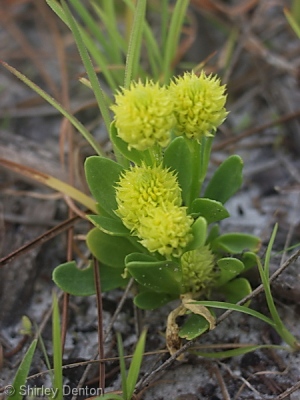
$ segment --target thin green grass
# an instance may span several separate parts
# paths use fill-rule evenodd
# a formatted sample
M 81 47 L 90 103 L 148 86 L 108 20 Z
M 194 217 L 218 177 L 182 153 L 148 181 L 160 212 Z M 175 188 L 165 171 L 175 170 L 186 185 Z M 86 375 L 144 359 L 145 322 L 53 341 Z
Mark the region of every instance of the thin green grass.
M 13 382 L 12 385 L 6 386 L 6 392 L 9 396 L 10 399 L 15 400 L 23 400 L 22 387 L 25 385 L 27 377 L 28 376 L 32 361 L 35 350 L 37 343 L 37 338 L 31 344 L 23 358 L 23 359 L 18 369 Z
M 62 362 L 62 344 L 61 339 L 60 318 L 59 313 L 58 300 L 56 295 L 54 292 L 52 302 L 53 306 L 52 319 L 52 332 L 53 354 L 53 367 L 54 371 L 53 386 L 57 390 L 57 394 L 51 399 L 63 400 L 63 385 Z

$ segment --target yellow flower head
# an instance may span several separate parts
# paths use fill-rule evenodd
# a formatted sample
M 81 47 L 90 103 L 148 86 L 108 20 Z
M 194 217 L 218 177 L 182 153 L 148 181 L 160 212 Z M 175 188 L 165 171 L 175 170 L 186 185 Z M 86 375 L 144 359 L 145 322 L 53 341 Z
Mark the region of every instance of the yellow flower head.
M 162 255 L 168 258 L 172 255 L 174 257 L 180 257 L 184 249 L 192 238 L 191 229 L 191 225 L 193 221 L 191 217 L 186 215 L 186 207 L 170 206 L 167 208 L 157 207 L 152 209 L 149 215 L 142 217 L 137 232 L 142 244 L 151 252 L 158 252 Z
M 148 80 L 144 85 L 140 80 L 139 82 L 132 82 L 129 89 L 123 89 L 115 95 L 116 104 L 110 107 L 115 114 L 115 124 L 118 130 L 118 135 L 128 144 L 128 148 L 134 148 L 141 151 L 151 148 L 153 145 L 158 144 L 162 147 L 166 147 L 170 140 L 170 130 L 174 127 L 175 119 L 173 112 L 173 106 L 168 89 Z
M 116 189 L 116 198 L 118 206 L 116 213 L 122 219 L 125 226 L 129 229 L 134 230 L 138 228 L 141 217 L 148 215 L 153 208 L 164 205 L 170 204 L 180 206 L 182 201 L 181 196 L 181 190 L 178 184 L 175 174 L 167 169 L 164 169 L 161 165 L 153 167 L 142 165 L 141 167 L 135 166 L 123 173 Z
M 118 206 L 116 213 L 122 220 L 125 226 L 135 235 L 139 238 L 141 243 L 151 252 L 157 252 L 169 258 L 170 256 L 179 257 L 188 243 L 192 238 L 191 230 L 192 218 L 187 216 L 186 207 L 181 207 L 181 191 L 176 177 L 174 173 L 164 168 L 160 165 L 153 167 L 142 165 L 141 167 L 137 166 L 133 166 L 122 175 L 116 189 L 116 198 Z
M 211 251 L 208 246 L 202 246 L 201 248 L 184 253 L 181 258 L 182 276 L 182 289 L 183 293 L 191 292 L 193 293 L 197 293 L 201 291 L 210 287 L 216 277 L 216 273 L 214 270 L 214 257 Z
M 223 122 L 226 117 L 227 113 L 224 107 L 226 102 L 225 87 L 220 85 L 220 80 L 215 76 L 209 75 L 208 77 L 203 71 L 199 77 L 193 73 L 185 73 L 183 77 L 176 78 L 170 85 L 170 90 L 174 104 L 174 110 L 177 123 L 175 129 L 176 135 L 185 135 L 189 138 L 199 140 L 204 136 L 213 136 L 218 126 Z

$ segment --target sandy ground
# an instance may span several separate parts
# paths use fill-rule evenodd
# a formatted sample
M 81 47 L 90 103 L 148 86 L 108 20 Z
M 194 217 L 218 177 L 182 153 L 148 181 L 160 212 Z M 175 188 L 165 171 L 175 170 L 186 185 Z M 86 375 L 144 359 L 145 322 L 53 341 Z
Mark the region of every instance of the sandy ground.
M 271 269 L 275 272 L 299 247 L 282 254 L 283 249 L 299 243 L 299 185 L 300 181 L 299 166 L 300 138 L 299 41 L 288 25 L 283 13 L 283 6 L 291 6 L 289 1 L 262 0 L 250 2 L 194 1 L 191 13 L 197 35 L 184 59 L 198 63 L 216 51 L 207 68 L 220 74 L 228 85 L 228 119 L 218 132 L 209 174 L 230 154 L 240 154 L 245 162 L 243 188 L 228 204 L 231 217 L 222 223 L 222 230 L 227 232 L 241 231 L 261 236 L 263 254 L 275 223 L 279 223 Z M 262 349 L 242 356 L 215 360 L 186 353 L 184 361 L 176 361 L 155 376 L 147 386 L 139 384 L 141 399 L 152 400 L 184 399 L 189 400 L 287 399 L 294 400 L 300 398 L 298 386 L 300 379 L 299 354 L 287 350 Z M 67 31 L 59 24 L 53 27 L 54 19 L 47 7 L 29 1 L 8 2 L 0 22 L 1 58 L 18 68 L 56 97 L 62 99 L 60 66 L 55 48 L 55 34 L 59 32 L 67 53 L 65 67 L 69 72 L 67 89 L 72 110 L 87 105 L 78 115 L 93 131 L 107 152 L 111 149 L 95 108 L 88 106 L 92 100 L 91 94 L 77 84 L 76 77 L 83 70 Z M 0 273 L 0 388 L 10 383 L 30 340 L 25 341 L 20 331 L 22 315 L 27 315 L 36 326 L 41 328 L 43 340 L 51 358 L 51 328 L 49 320 L 53 285 L 51 278 L 52 269 L 66 259 L 67 238 L 65 232 L 59 231 L 53 238 L 21 253 L 8 262 L 2 262 Z M 0 75 L 1 95 L 0 157 L 68 181 L 67 168 L 61 166 L 59 153 L 69 154 L 67 142 L 60 146 L 65 127 L 59 114 L 1 67 Z M 0 242 L 2 258 L 59 224 L 68 217 L 68 206 L 61 196 L 28 178 L 0 166 Z M 97 314 L 95 297 L 70 299 L 69 321 L 64 354 L 64 365 L 92 360 L 97 352 Z M 244 344 L 282 344 L 279 336 L 261 321 L 234 312 L 213 331 L 204 335 L 195 343 L 195 347 Z M 300 294 L 299 265 L 297 261 L 290 264 L 272 285 L 276 305 L 286 325 L 300 341 L 299 298 Z M 137 339 L 136 317 L 130 295 L 117 318 L 105 344 L 105 356 L 117 357 L 115 330 L 122 333 L 126 353 L 131 354 Z M 140 322 L 148 326 L 146 352 L 156 352 L 165 349 L 164 335 L 166 318 L 172 304 L 161 309 L 140 314 Z M 75 173 L 75 184 L 85 191 L 82 168 L 83 157 L 92 153 L 79 136 L 75 134 L 72 160 Z M 103 320 L 105 330 L 124 292 L 117 290 L 103 295 Z M 141 379 L 162 365 L 169 358 L 166 353 L 145 355 Z M 106 365 L 106 391 L 120 389 L 120 380 L 117 361 L 108 361 Z M 82 237 L 89 229 L 86 223 L 77 220 L 74 229 L 77 257 L 86 252 Z M 65 385 L 76 389 L 86 365 L 64 370 Z M 225 58 L 228 50 L 227 34 L 215 27 L 219 23 L 237 35 L 229 61 Z M 30 374 L 48 371 L 39 348 L 36 353 Z M 263 293 L 253 299 L 251 307 L 268 314 Z M 97 388 L 97 369 L 94 364 L 87 375 L 85 383 Z M 48 373 L 28 381 L 33 385 L 51 385 Z M 250 278 L 254 289 L 260 283 L 254 271 Z M 65 399 L 73 397 L 66 393 Z

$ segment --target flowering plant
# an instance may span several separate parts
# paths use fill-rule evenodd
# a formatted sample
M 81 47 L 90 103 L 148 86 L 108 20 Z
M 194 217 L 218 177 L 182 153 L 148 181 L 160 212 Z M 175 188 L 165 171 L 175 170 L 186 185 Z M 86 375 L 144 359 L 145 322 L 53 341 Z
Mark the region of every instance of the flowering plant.
M 206 186 L 204 191 L 202 187 L 206 176 L 214 133 L 227 116 L 225 88 L 217 77 L 203 73 L 198 76 L 192 72 L 172 80 L 168 86 L 162 86 L 150 80 L 131 83 L 130 88 L 118 91 L 111 109 L 114 113 L 114 120 L 111 126 L 110 137 L 114 146 L 116 160 L 98 156 L 89 157 L 85 163 L 86 178 L 91 192 L 97 203 L 98 215 L 87 215 L 95 227 L 87 234 L 87 244 L 92 253 L 100 262 L 101 283 L 103 291 L 126 285 L 130 278 L 134 279 L 136 286 L 135 304 L 142 309 L 154 309 L 176 299 L 181 299 L 181 304 L 168 316 L 167 341 L 170 352 L 174 352 L 178 347 L 179 336 L 191 339 L 214 325 L 214 316 L 208 309 L 190 301 L 209 296 L 216 291 L 231 302 L 237 302 L 251 291 L 250 283 L 239 274 L 256 264 L 256 253 L 261 243 L 257 237 L 240 233 L 219 234 L 218 222 L 230 216 L 224 204 L 239 188 L 242 182 L 242 172 L 243 162 L 239 156 L 232 155 L 220 165 Z M 53 276 L 57 285 L 67 292 L 76 295 L 89 295 L 95 292 L 91 266 L 80 271 L 74 263 L 65 263 L 56 268 Z M 176 323 L 176 316 L 190 314 L 180 330 Z

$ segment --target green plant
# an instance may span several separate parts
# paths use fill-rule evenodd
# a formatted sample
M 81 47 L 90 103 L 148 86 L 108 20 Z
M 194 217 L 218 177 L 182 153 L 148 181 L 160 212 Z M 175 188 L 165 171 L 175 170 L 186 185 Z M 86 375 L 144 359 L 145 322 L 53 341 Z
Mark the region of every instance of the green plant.
M 175 320 L 177 316 L 187 313 L 192 314 L 183 327 L 183 332 L 189 330 L 189 340 L 214 326 L 214 318 L 204 306 L 190 307 L 188 300 L 209 295 L 210 290 L 216 290 L 235 303 L 252 291 L 249 282 L 238 275 L 256 264 L 256 254 L 261 243 L 257 237 L 241 233 L 220 234 L 217 223 L 230 215 L 223 204 L 238 190 L 242 182 L 242 159 L 238 156 L 231 156 L 220 165 L 203 192 L 202 187 L 206 176 L 214 133 L 226 116 L 224 87 L 216 77 L 207 76 L 202 72 L 200 76 L 189 73 L 162 86 L 152 81 L 132 83 L 128 89 L 124 89 L 116 94 L 116 101 L 112 108 L 115 114 L 115 119 L 111 126 L 110 136 L 119 157 L 119 162 L 100 156 L 89 157 L 85 163 L 86 178 L 91 192 L 96 201 L 99 213 L 87 217 L 96 226 L 87 235 L 87 245 L 100 264 L 102 291 L 125 285 L 131 276 L 135 279 L 138 292 L 133 302 L 142 309 L 153 309 L 177 298 L 182 298 L 182 305 L 168 318 L 167 341 L 171 353 L 177 350 L 169 344 L 174 342 L 173 336 L 178 334 Z M 60 265 L 54 272 L 53 279 L 61 289 L 74 295 L 86 295 L 95 293 L 92 266 L 82 270 L 77 269 L 75 261 Z
M 114 146 L 116 162 L 104 157 L 96 142 L 83 126 L 54 100 L 15 70 L 8 68 L 64 114 L 90 143 L 98 155 L 88 158 L 85 164 L 86 178 L 92 194 L 98 204 L 89 206 L 98 214 L 87 216 L 96 227 L 88 233 L 87 243 L 92 253 L 101 263 L 101 282 L 103 292 L 126 284 L 131 276 L 135 279 L 138 293 L 134 301 L 137 306 L 144 309 L 155 308 L 182 296 L 182 305 L 169 319 L 169 332 L 176 333 L 175 320 L 177 313 L 191 313 L 192 325 L 197 327 L 189 337 L 195 337 L 201 333 L 206 320 L 212 329 L 214 318 L 205 307 L 187 307 L 187 299 L 205 296 L 215 287 L 232 301 L 237 301 L 251 291 L 248 281 L 238 275 L 254 265 L 260 242 L 255 236 L 240 234 L 219 234 L 217 222 L 229 216 L 224 204 L 238 189 L 242 182 L 242 159 L 237 156 L 231 156 L 221 164 L 204 190 L 203 185 L 206 176 L 214 134 L 227 115 L 225 107 L 225 88 L 217 77 L 191 73 L 172 79 L 171 61 L 174 56 L 187 2 L 177 2 L 169 22 L 170 30 L 162 40 L 160 57 L 164 84 L 158 82 L 152 68 L 152 80 L 146 77 L 139 65 L 143 33 L 146 40 L 151 37 L 145 17 L 146 0 L 138 0 L 127 50 L 123 89 L 115 94 L 115 103 L 111 108 L 115 114 L 114 123 L 110 123 L 107 98 L 102 92 L 89 55 L 96 56 L 86 29 L 75 21 L 66 2 L 62 0 L 62 5 L 52 0 L 46 0 L 50 6 L 71 29 L 87 72 L 90 86 L 93 90 Z M 80 271 L 74 261 L 56 267 L 53 278 L 57 285 L 66 292 L 76 295 L 88 295 L 95 292 L 94 277 L 91 265 Z M 96 32 L 87 10 L 82 10 L 78 1 L 72 0 L 72 4 L 82 17 L 90 32 Z M 105 12 L 113 19 L 106 26 L 115 44 L 117 31 L 112 35 L 114 13 L 106 8 Z M 151 39 L 150 53 L 154 56 L 159 46 Z M 75 192 L 76 199 L 87 205 L 88 201 Z M 168 24 L 167 13 L 163 17 L 164 24 Z M 126 1 L 126 6 L 131 8 L 133 3 Z M 167 10 L 167 2 L 163 2 L 163 9 Z M 131 80 L 138 74 L 141 80 Z
M 108 393 L 97 398 L 97 399 L 102 400 L 102 399 L 109 400 L 131 400 L 133 395 L 139 374 L 144 351 L 145 345 L 146 335 L 146 331 L 143 331 L 139 339 L 135 349 L 129 369 L 127 374 L 126 370 L 123 345 L 121 335 L 117 333 L 118 349 L 120 361 L 120 367 L 122 382 L 122 395 Z
M 22 389 L 25 385 L 27 377 L 28 376 L 33 357 L 37 343 L 37 340 L 33 340 L 26 353 L 24 356 L 22 361 L 18 369 L 14 379 L 12 385 L 7 385 L 5 388 L 5 394 L 9 396 L 10 399 L 16 400 L 20 400 L 23 398 Z
M 268 265 L 266 262 L 264 272 L 257 255 L 260 245 L 259 237 L 242 233 L 219 233 L 219 222 L 230 216 L 225 205 L 241 186 L 243 162 L 238 155 L 229 156 L 217 169 L 211 179 L 207 182 L 207 173 L 213 140 L 217 129 L 227 116 L 225 87 L 217 76 L 187 72 L 183 76 L 175 77 L 173 63 L 188 1 L 177 1 L 172 16 L 168 11 L 168 1 L 162 1 L 162 38 L 158 44 L 145 18 L 146 0 L 138 0 L 134 9 L 134 1 L 123 0 L 128 13 L 135 11 L 133 21 L 126 28 L 129 34 L 122 38 L 117 28 L 115 2 L 98 3 L 91 1 L 90 5 L 106 29 L 109 39 L 107 43 L 105 34 L 98 29 L 95 17 L 77 0 L 70 0 L 70 4 L 81 17 L 79 23 L 73 16 L 67 1 L 46 0 L 49 5 L 71 30 L 89 78 L 83 81 L 94 93 L 113 146 L 115 159 L 106 158 L 100 146 L 82 124 L 48 95 L 16 70 L 4 63 L 5 67 L 21 79 L 61 112 L 81 133 L 93 148 L 97 155 L 88 158 L 85 163 L 86 179 L 95 201 L 49 177 L 48 184 L 68 194 L 92 211 L 87 217 L 95 227 L 87 234 L 87 244 L 93 255 L 99 260 L 102 291 L 125 286 L 131 277 L 135 280 L 135 304 L 142 309 L 154 309 L 174 299 L 181 299 L 181 304 L 170 313 L 167 322 L 167 345 L 172 354 L 180 347 L 180 338 L 192 339 L 215 327 L 215 317 L 209 308 L 216 306 L 242 311 L 260 318 L 274 326 L 290 345 L 295 342 L 286 332 L 279 319 L 268 287 Z M 81 271 L 73 260 L 55 268 L 53 279 L 60 288 L 70 294 L 84 296 L 95 293 L 94 275 L 92 262 Z M 251 292 L 250 283 L 240 274 L 258 264 L 261 272 L 273 321 L 250 309 L 233 305 Z M 101 90 L 94 63 L 101 71 L 114 96 L 114 101 Z M 204 298 L 209 298 L 215 292 L 222 294 L 227 301 L 223 303 L 195 301 Z M 140 58 L 144 41 L 147 45 L 149 61 L 147 69 L 143 67 Z M 177 326 L 176 319 L 180 314 L 189 316 L 181 328 Z M 119 69 L 108 68 L 108 64 L 116 66 L 121 64 Z M 100 52 L 97 45 L 102 46 L 106 51 Z M 114 120 L 110 116 L 110 108 L 114 113 Z

